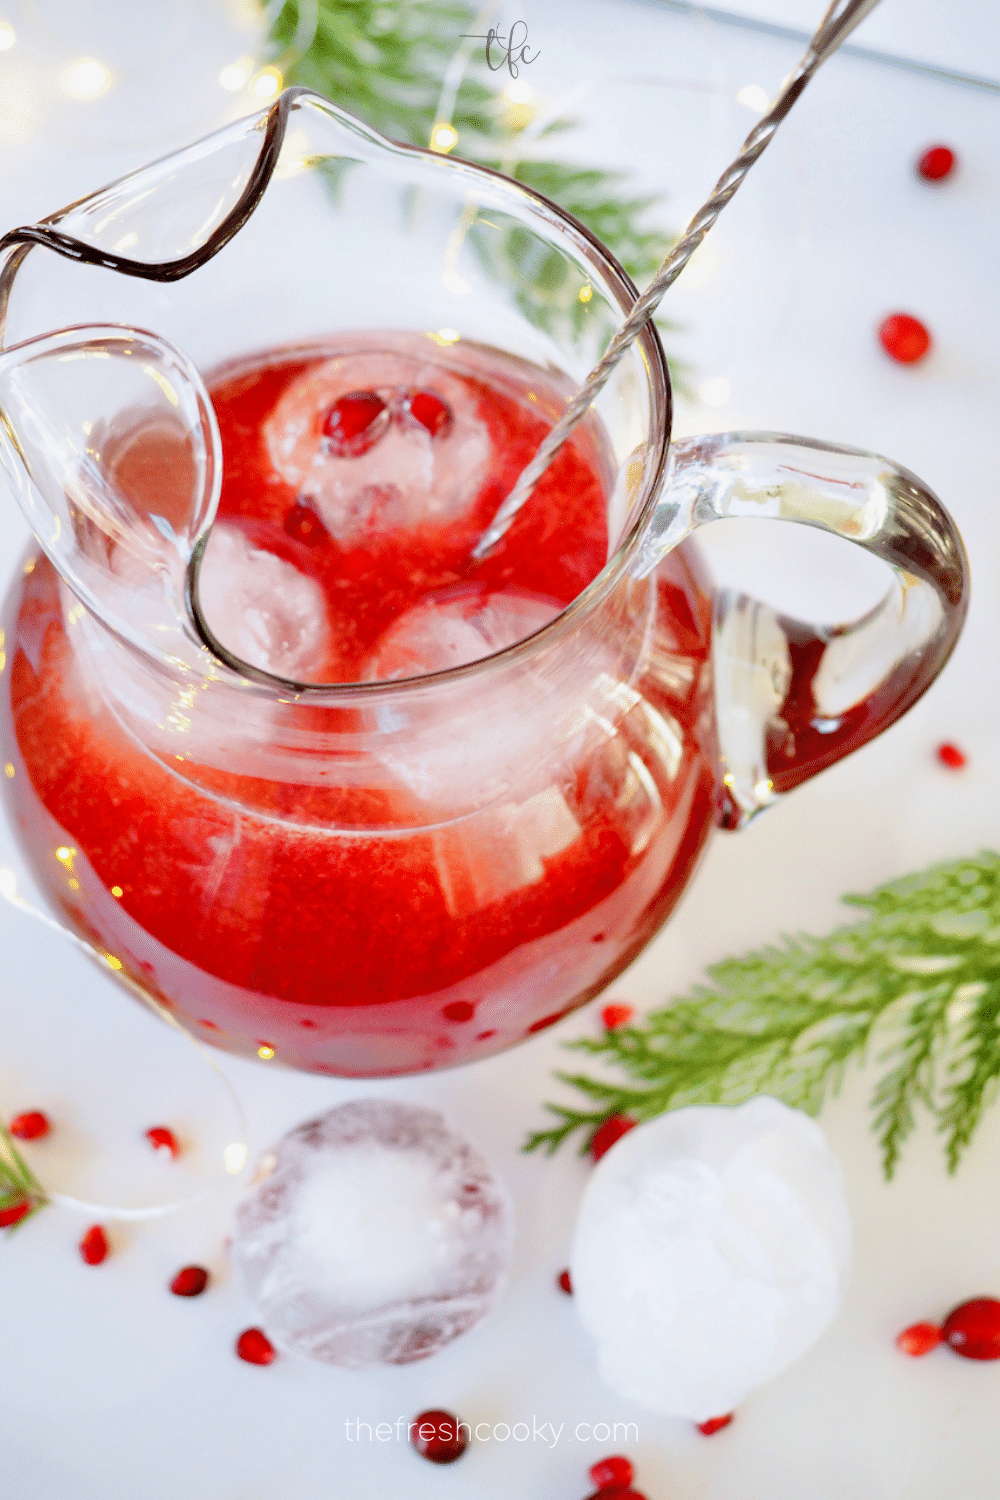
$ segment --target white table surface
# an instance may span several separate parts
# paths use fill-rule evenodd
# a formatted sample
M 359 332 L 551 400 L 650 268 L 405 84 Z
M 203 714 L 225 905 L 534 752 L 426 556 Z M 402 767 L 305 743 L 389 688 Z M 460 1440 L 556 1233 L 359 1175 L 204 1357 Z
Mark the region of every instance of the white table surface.
M 493 1318 L 431 1362 L 377 1374 L 352 1374 L 285 1358 L 262 1370 L 236 1361 L 231 1342 L 253 1317 L 226 1273 L 222 1244 L 232 1204 L 226 1196 L 158 1221 L 115 1228 L 115 1254 L 98 1270 L 84 1267 L 74 1249 L 82 1222 L 52 1207 L 0 1246 L 0 1493 L 49 1500 L 142 1496 L 144 1500 L 375 1500 L 375 1496 L 575 1500 L 587 1493 L 586 1467 L 614 1445 L 567 1436 L 579 1423 L 637 1422 L 638 1487 L 654 1500 L 996 1500 L 1000 1368 L 938 1355 L 910 1362 L 892 1348 L 898 1329 L 975 1294 L 1000 1294 L 999 1112 L 988 1117 L 957 1177 L 947 1178 L 934 1134 L 921 1126 L 892 1185 L 884 1184 L 866 1120 L 871 1076 L 854 1075 L 821 1120 L 843 1164 L 858 1249 L 853 1281 L 840 1318 L 803 1362 L 746 1402 L 733 1426 L 711 1440 L 605 1392 L 569 1300 L 554 1289 L 588 1167 L 568 1148 L 551 1160 L 520 1154 L 524 1133 L 540 1124 L 564 1041 L 596 1030 L 596 1005 L 503 1057 L 455 1073 L 360 1086 L 221 1059 L 246 1109 L 252 1154 L 318 1108 L 358 1095 L 380 1095 L 438 1106 L 479 1143 L 508 1179 L 519 1220 L 512 1283 Z M 1000 377 L 996 269 L 1000 259 L 1000 101 L 993 95 L 842 57 L 825 70 L 673 294 L 668 311 L 683 328 L 672 340 L 706 399 L 680 405 L 679 432 L 762 426 L 881 450 L 921 473 L 954 513 L 971 553 L 976 587 L 967 629 L 944 676 L 909 715 L 876 743 L 807 785 L 738 836 L 718 835 L 673 920 L 612 993 L 643 1008 L 687 989 L 709 962 L 799 928 L 821 932 L 848 918 L 837 896 L 995 841 L 997 569 L 1000 558 L 994 467 Z M 572 96 L 580 130 L 557 139 L 565 155 L 629 168 L 643 187 L 668 195 L 664 223 L 677 228 L 707 190 L 754 117 L 733 98 L 747 82 L 773 89 L 797 54 L 794 46 L 631 0 L 531 0 L 532 84 L 545 99 Z M 19 74 L 13 49 L 0 58 L 7 108 L 0 137 L 0 229 L 34 218 L 154 154 L 147 140 L 68 144 L 22 90 L 19 115 L 10 103 Z M 422 1463 L 402 1443 L 348 1442 L 344 1421 L 392 1422 L 435 1405 L 478 1423 L 566 1423 L 561 1442 L 480 1442 L 451 1470 Z M 55 938 L 0 903 L 0 1012 L 26 1004 L 42 970 L 79 1007 L 109 983 Z M 934 353 L 916 369 L 891 365 L 874 340 L 873 325 L 898 307 L 920 314 L 935 335 Z M 913 179 L 912 159 L 937 138 L 959 150 L 962 172 L 936 189 Z M 206 1296 L 184 1304 L 163 1291 L 169 1273 L 190 1260 L 208 1265 L 218 1278 Z M 775 598 L 817 600 L 822 583 L 806 558 L 795 577 L 767 582 Z M 0 568 L 11 574 L 25 531 L 9 509 L 0 540 Z M 945 737 L 964 746 L 971 763 L 961 775 L 940 768 L 932 751 Z M 719 570 L 754 573 L 743 542 L 722 549 Z M 152 91 L 146 136 L 177 128 Z M 8 863 L 9 831 L 0 828 L 0 863 Z

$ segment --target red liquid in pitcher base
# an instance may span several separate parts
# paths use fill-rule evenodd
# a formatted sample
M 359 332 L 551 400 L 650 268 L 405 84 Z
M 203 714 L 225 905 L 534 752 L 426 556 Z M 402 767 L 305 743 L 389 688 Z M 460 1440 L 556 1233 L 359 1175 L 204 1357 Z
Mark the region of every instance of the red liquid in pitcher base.
M 553 784 L 525 803 L 449 821 L 446 809 L 413 829 L 413 785 L 315 786 L 197 763 L 196 744 L 175 773 L 126 734 L 75 657 L 57 577 L 44 557 L 29 563 L 8 624 L 2 758 L 12 767 L 4 785 L 35 874 L 65 918 L 207 1041 L 317 1071 L 371 1077 L 449 1065 L 501 1050 L 594 995 L 629 962 L 668 915 L 700 851 L 714 812 L 706 590 L 684 550 L 669 557 L 658 579 L 659 614 L 644 675 L 630 681 L 620 737 L 553 771 Z M 329 358 L 267 357 L 212 386 L 226 465 L 219 522 L 245 565 L 265 552 L 324 604 L 323 627 L 279 640 L 272 669 L 316 681 L 399 676 L 443 664 L 425 651 L 424 612 L 437 630 L 434 601 L 449 600 L 461 636 L 469 594 L 527 607 L 533 630 L 593 579 L 607 558 L 605 477 L 596 437 L 583 434 L 562 452 L 494 555 L 473 570 L 469 550 L 549 426 L 559 399 L 499 364 L 462 372 L 445 352 L 415 368 L 392 350 L 364 353 L 339 376 Z M 433 480 L 436 511 L 416 516 L 406 476 Z M 448 452 L 479 476 L 471 503 L 452 485 Z M 249 657 L 246 637 L 228 640 L 209 607 L 205 567 L 202 599 L 220 639 Z M 518 846 L 514 865 L 502 845 L 508 833 Z M 611 755 L 617 756 L 614 788 L 606 795 Z

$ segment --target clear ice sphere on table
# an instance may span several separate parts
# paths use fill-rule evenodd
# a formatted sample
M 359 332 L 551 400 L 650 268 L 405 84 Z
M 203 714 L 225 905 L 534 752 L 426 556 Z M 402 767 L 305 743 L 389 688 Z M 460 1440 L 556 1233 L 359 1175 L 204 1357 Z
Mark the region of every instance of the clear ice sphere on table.
M 347 352 L 313 366 L 290 383 L 264 425 L 265 444 L 275 471 L 318 513 L 328 533 L 348 549 L 377 536 L 427 523 L 445 523 L 458 517 L 474 503 L 488 474 L 491 446 L 487 425 L 478 415 L 475 390 L 423 356 L 416 337 L 396 352 Z M 358 392 L 374 393 L 389 406 L 391 418 L 366 452 L 344 455 L 335 454 L 322 429 L 328 413 L 339 399 Z M 407 399 L 419 390 L 434 394 L 446 403 L 451 417 L 446 426 L 434 434 L 408 414 Z
M 360 1100 L 340 1105 L 290 1131 L 260 1163 L 265 1174 L 237 1208 L 232 1247 L 234 1266 L 267 1334 L 279 1348 L 349 1368 L 408 1363 L 431 1356 L 478 1322 L 489 1310 L 507 1272 L 512 1234 L 512 1213 L 506 1190 L 479 1152 L 433 1110 L 384 1100 Z
M 805 1114 L 762 1095 L 738 1107 L 695 1106 L 673 1110 L 629 1132 L 606 1153 L 591 1176 L 579 1211 L 570 1266 L 577 1314 L 597 1344 L 600 1373 L 607 1386 L 649 1408 L 700 1422 L 732 1411 L 749 1391 L 778 1374 L 806 1351 L 832 1321 L 842 1297 L 850 1255 L 851 1234 L 839 1166 L 818 1125 Z
M 203 615 L 215 638 L 238 658 L 277 676 L 297 681 L 329 680 L 332 641 L 325 597 L 321 584 L 291 563 L 255 544 L 240 527 L 217 521 L 210 534 L 200 572 L 198 594 Z

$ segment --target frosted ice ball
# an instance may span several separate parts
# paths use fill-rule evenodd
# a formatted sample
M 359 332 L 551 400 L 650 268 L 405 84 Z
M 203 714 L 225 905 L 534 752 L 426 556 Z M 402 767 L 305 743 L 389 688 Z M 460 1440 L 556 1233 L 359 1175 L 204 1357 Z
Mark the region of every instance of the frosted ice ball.
M 263 1160 L 264 1176 L 238 1206 L 232 1248 L 233 1263 L 269 1337 L 279 1348 L 350 1368 L 407 1363 L 432 1355 L 477 1323 L 489 1310 L 509 1264 L 513 1217 L 507 1191 L 479 1152 L 430 1109 L 383 1100 L 357 1100 L 339 1106 L 287 1133 Z
M 850 1257 L 851 1234 L 838 1163 L 815 1121 L 769 1097 L 757 1097 L 738 1107 L 702 1106 L 674 1110 L 625 1134 L 594 1168 L 580 1207 L 570 1266 L 577 1313 L 597 1344 L 600 1374 L 607 1386 L 649 1408 L 700 1422 L 732 1411 L 749 1391 L 778 1374 L 806 1351 L 831 1322 L 841 1301 Z

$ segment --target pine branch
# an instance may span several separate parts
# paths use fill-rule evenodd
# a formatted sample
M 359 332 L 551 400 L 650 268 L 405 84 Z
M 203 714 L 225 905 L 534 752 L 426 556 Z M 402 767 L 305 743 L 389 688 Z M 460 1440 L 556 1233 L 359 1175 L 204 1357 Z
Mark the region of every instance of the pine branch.
M 847 1070 L 872 1056 L 883 1067 L 870 1103 L 886 1176 L 891 1178 L 921 1109 L 929 1113 L 943 1137 L 948 1169 L 954 1172 L 1000 1082 L 1000 854 L 984 852 L 974 858 L 943 864 L 844 901 L 867 910 L 866 919 L 821 938 L 799 935 L 753 953 L 719 962 L 708 969 L 709 980 L 638 1023 L 568 1045 L 607 1061 L 631 1082 L 585 1075 L 556 1075 L 586 1096 L 593 1109 L 546 1105 L 559 1123 L 530 1135 L 525 1148 L 553 1151 L 574 1132 L 584 1131 L 584 1149 L 596 1128 L 611 1115 L 625 1113 L 640 1121 L 688 1103 L 738 1103 L 763 1091 L 814 1114 L 839 1088 Z

